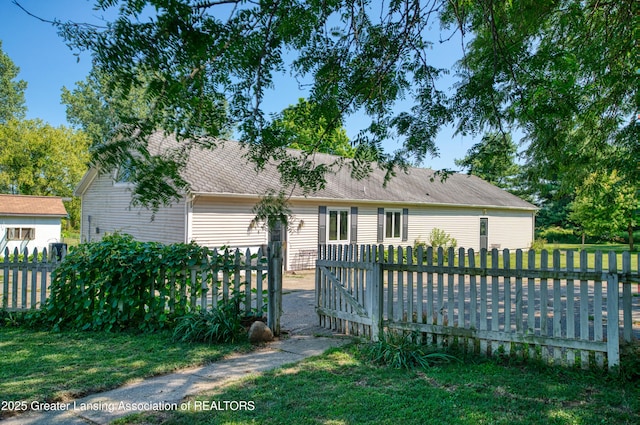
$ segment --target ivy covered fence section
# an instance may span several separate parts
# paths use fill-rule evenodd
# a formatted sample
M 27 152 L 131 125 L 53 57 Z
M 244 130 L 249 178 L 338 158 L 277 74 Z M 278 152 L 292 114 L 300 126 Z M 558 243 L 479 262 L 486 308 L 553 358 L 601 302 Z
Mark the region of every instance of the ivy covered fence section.
M 19 311 L 39 309 L 44 319 L 58 329 L 105 330 L 136 329 L 147 331 L 173 327 L 175 319 L 189 313 L 214 309 L 232 302 L 239 316 L 265 316 L 267 311 L 268 259 L 262 248 L 253 253 L 249 250 L 211 249 L 194 243 L 165 245 L 153 242 L 140 242 L 125 234 L 106 235 L 101 241 L 82 244 L 69 251 L 61 262 L 56 262 L 49 277 L 40 282 L 35 289 L 31 287 L 31 276 L 36 273 L 35 265 L 47 260 L 30 261 L 27 255 L 3 263 L 3 281 L 12 283 L 2 285 L 3 291 L 1 308 Z M 38 291 L 40 302 L 30 303 L 12 302 L 14 293 L 27 293 L 26 299 L 31 300 L 30 291 Z M 46 291 L 46 300 L 39 296 Z

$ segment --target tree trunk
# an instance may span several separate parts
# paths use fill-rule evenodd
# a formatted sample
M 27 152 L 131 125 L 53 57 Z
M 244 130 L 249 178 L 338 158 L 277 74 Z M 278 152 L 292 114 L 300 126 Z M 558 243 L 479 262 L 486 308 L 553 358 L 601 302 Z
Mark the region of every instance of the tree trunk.
M 633 251 L 634 249 L 633 229 L 633 227 L 631 223 L 629 223 L 628 228 L 629 243 L 629 247 L 630 251 Z

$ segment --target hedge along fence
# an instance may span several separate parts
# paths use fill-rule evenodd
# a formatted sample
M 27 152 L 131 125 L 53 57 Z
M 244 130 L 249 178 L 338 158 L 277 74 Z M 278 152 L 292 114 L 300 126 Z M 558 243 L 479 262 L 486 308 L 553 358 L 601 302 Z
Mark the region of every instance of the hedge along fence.
M 262 315 L 266 309 L 267 259 L 259 252 L 253 255 L 249 252 L 210 249 L 193 244 L 178 244 L 166 245 L 150 242 L 136 242 L 130 235 L 114 234 L 106 237 L 100 242 L 82 244 L 69 252 L 53 271 L 47 297 L 45 303 L 1 306 L 13 310 L 40 309 L 43 319 L 57 329 L 66 328 L 89 330 L 116 330 L 130 328 L 153 330 L 172 326 L 175 318 L 200 309 L 216 308 L 219 303 L 234 302 L 239 315 Z M 5 272 L 16 276 L 29 274 L 28 263 L 13 262 L 16 266 Z M 18 292 L 24 290 L 15 286 Z

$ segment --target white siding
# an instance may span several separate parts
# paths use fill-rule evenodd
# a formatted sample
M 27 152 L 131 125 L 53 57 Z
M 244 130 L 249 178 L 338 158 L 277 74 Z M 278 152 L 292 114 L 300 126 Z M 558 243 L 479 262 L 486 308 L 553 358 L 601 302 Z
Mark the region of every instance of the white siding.
M 36 248 L 41 252 L 45 248 L 49 249 L 49 244 L 59 242 L 61 238 L 61 219 L 58 217 L 53 218 L 49 217 L 0 217 L 0 256 L 4 254 L 5 248 L 9 248 L 11 253 L 17 247 L 21 253 L 26 247 L 30 253 Z M 6 238 L 7 228 L 35 228 L 35 239 L 22 241 L 8 241 Z
M 196 197 L 193 203 L 191 219 L 191 239 L 199 244 L 214 248 L 225 246 L 244 248 L 248 247 L 255 248 L 267 243 L 268 233 L 259 226 L 252 227 L 251 222 L 255 215 L 251 211 L 257 200 L 238 198 L 210 197 Z
M 417 241 L 429 243 L 429 237 L 433 229 L 437 228 L 444 231 L 456 239 L 458 247 L 479 249 L 479 222 L 482 215 L 482 211 L 478 209 L 464 208 L 420 207 L 409 208 L 409 236 L 407 244 L 413 245 Z
M 114 185 L 110 174 L 104 174 L 99 176 L 92 182 L 82 198 L 82 217 L 81 238 L 82 242 L 99 240 L 106 234 L 117 232 L 130 234 L 138 241 L 155 241 L 165 243 L 185 242 L 185 207 L 183 201 L 166 208 L 161 208 L 154 216 L 151 211 L 140 207 L 131 206 L 131 191 L 126 185 Z
M 532 212 L 527 212 L 499 211 L 488 212 L 488 245 L 500 245 L 500 249 L 508 248 L 512 250 L 517 249 L 528 249 L 533 241 L 534 216 Z
M 314 267 L 316 257 L 310 254 L 317 251 L 318 243 L 318 204 L 307 202 L 296 202 L 292 204 L 293 218 L 287 238 L 286 263 L 287 269 L 292 270 L 306 269 Z
M 186 209 L 184 201 L 170 208 L 161 208 L 153 222 L 149 211 L 130 206 L 131 197 L 127 187 L 114 185 L 110 176 L 104 175 L 95 179 L 90 185 L 83 198 L 83 221 L 82 240 L 96 240 L 106 233 L 117 231 L 131 234 L 138 240 L 153 240 L 166 243 L 188 241 L 211 247 L 231 246 L 256 248 L 268 243 L 268 231 L 251 224 L 254 217 L 252 210 L 258 199 L 224 196 L 196 196 Z M 481 217 L 488 218 L 489 228 L 488 245 L 511 249 L 526 248 L 531 244 L 533 233 L 533 211 L 526 211 L 465 207 L 452 207 L 365 203 L 311 199 L 291 201 L 293 217 L 286 239 L 285 264 L 288 270 L 314 266 L 309 254 L 317 249 L 318 239 L 318 207 L 347 209 L 358 207 L 357 244 L 377 244 L 377 230 L 378 208 L 397 211 L 408 208 L 408 240 L 403 242 L 398 239 L 383 240 L 384 245 L 394 244 L 413 245 L 417 241 L 428 242 L 430 232 L 435 228 L 441 229 L 457 239 L 458 247 L 479 249 L 479 230 Z M 188 220 L 188 229 L 184 227 Z
M 488 246 L 496 245 L 503 249 L 525 249 L 529 247 L 533 239 L 533 211 L 521 211 L 480 208 L 416 207 L 409 207 L 409 231 L 407 245 L 413 245 L 417 240 L 428 243 L 429 235 L 434 228 L 441 229 L 456 239 L 458 247 L 469 249 L 480 250 L 480 218 L 488 218 Z
M 377 206 L 365 205 L 358 208 L 359 212 L 358 217 L 358 244 L 377 244 L 377 214 L 378 208 Z
M 377 215 L 379 207 L 394 211 L 409 208 L 408 241 L 402 242 L 396 238 L 383 240 L 384 245 L 414 245 L 416 241 L 428 242 L 431 231 L 435 228 L 443 230 L 457 240 L 457 246 L 468 249 L 480 250 L 480 218 L 488 218 L 488 246 L 498 246 L 502 249 L 525 249 L 529 247 L 533 239 L 534 212 L 530 211 L 523 211 L 480 208 L 465 208 L 430 206 L 415 206 L 379 205 L 336 202 L 299 201 L 292 204 L 292 210 L 295 217 L 288 238 L 288 261 L 289 269 L 297 269 L 300 264 L 307 262 L 301 252 L 317 249 L 318 237 L 318 206 L 323 205 L 329 208 L 348 208 L 352 206 L 358 206 L 358 244 L 377 244 Z

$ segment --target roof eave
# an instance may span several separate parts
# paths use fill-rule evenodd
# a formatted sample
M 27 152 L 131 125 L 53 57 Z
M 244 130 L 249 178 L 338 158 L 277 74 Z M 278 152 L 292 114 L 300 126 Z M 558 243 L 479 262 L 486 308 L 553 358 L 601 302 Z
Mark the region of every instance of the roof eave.
M 329 202 L 351 202 L 367 204 L 403 205 L 426 206 L 457 208 L 497 209 L 506 210 L 531 211 L 536 211 L 540 208 L 534 206 L 530 207 L 524 206 L 508 206 L 477 204 L 462 204 L 412 201 L 408 202 L 404 201 L 360 199 L 351 199 L 347 198 L 341 199 L 322 197 L 291 196 L 289 199 L 295 201 L 308 201 L 315 200 Z M 208 196 L 220 196 L 233 198 L 250 199 L 259 199 L 261 195 L 251 194 L 246 194 L 227 192 L 190 192 L 191 197 Z
M 59 218 L 64 218 L 68 216 L 68 213 L 64 214 L 50 214 L 28 213 L 10 213 L 0 212 L 0 216 L 5 217 L 36 217 Z
M 97 168 L 91 166 L 84 175 L 81 180 L 73 191 L 73 195 L 77 197 L 82 197 L 88 188 L 97 176 L 98 176 L 99 172 Z

